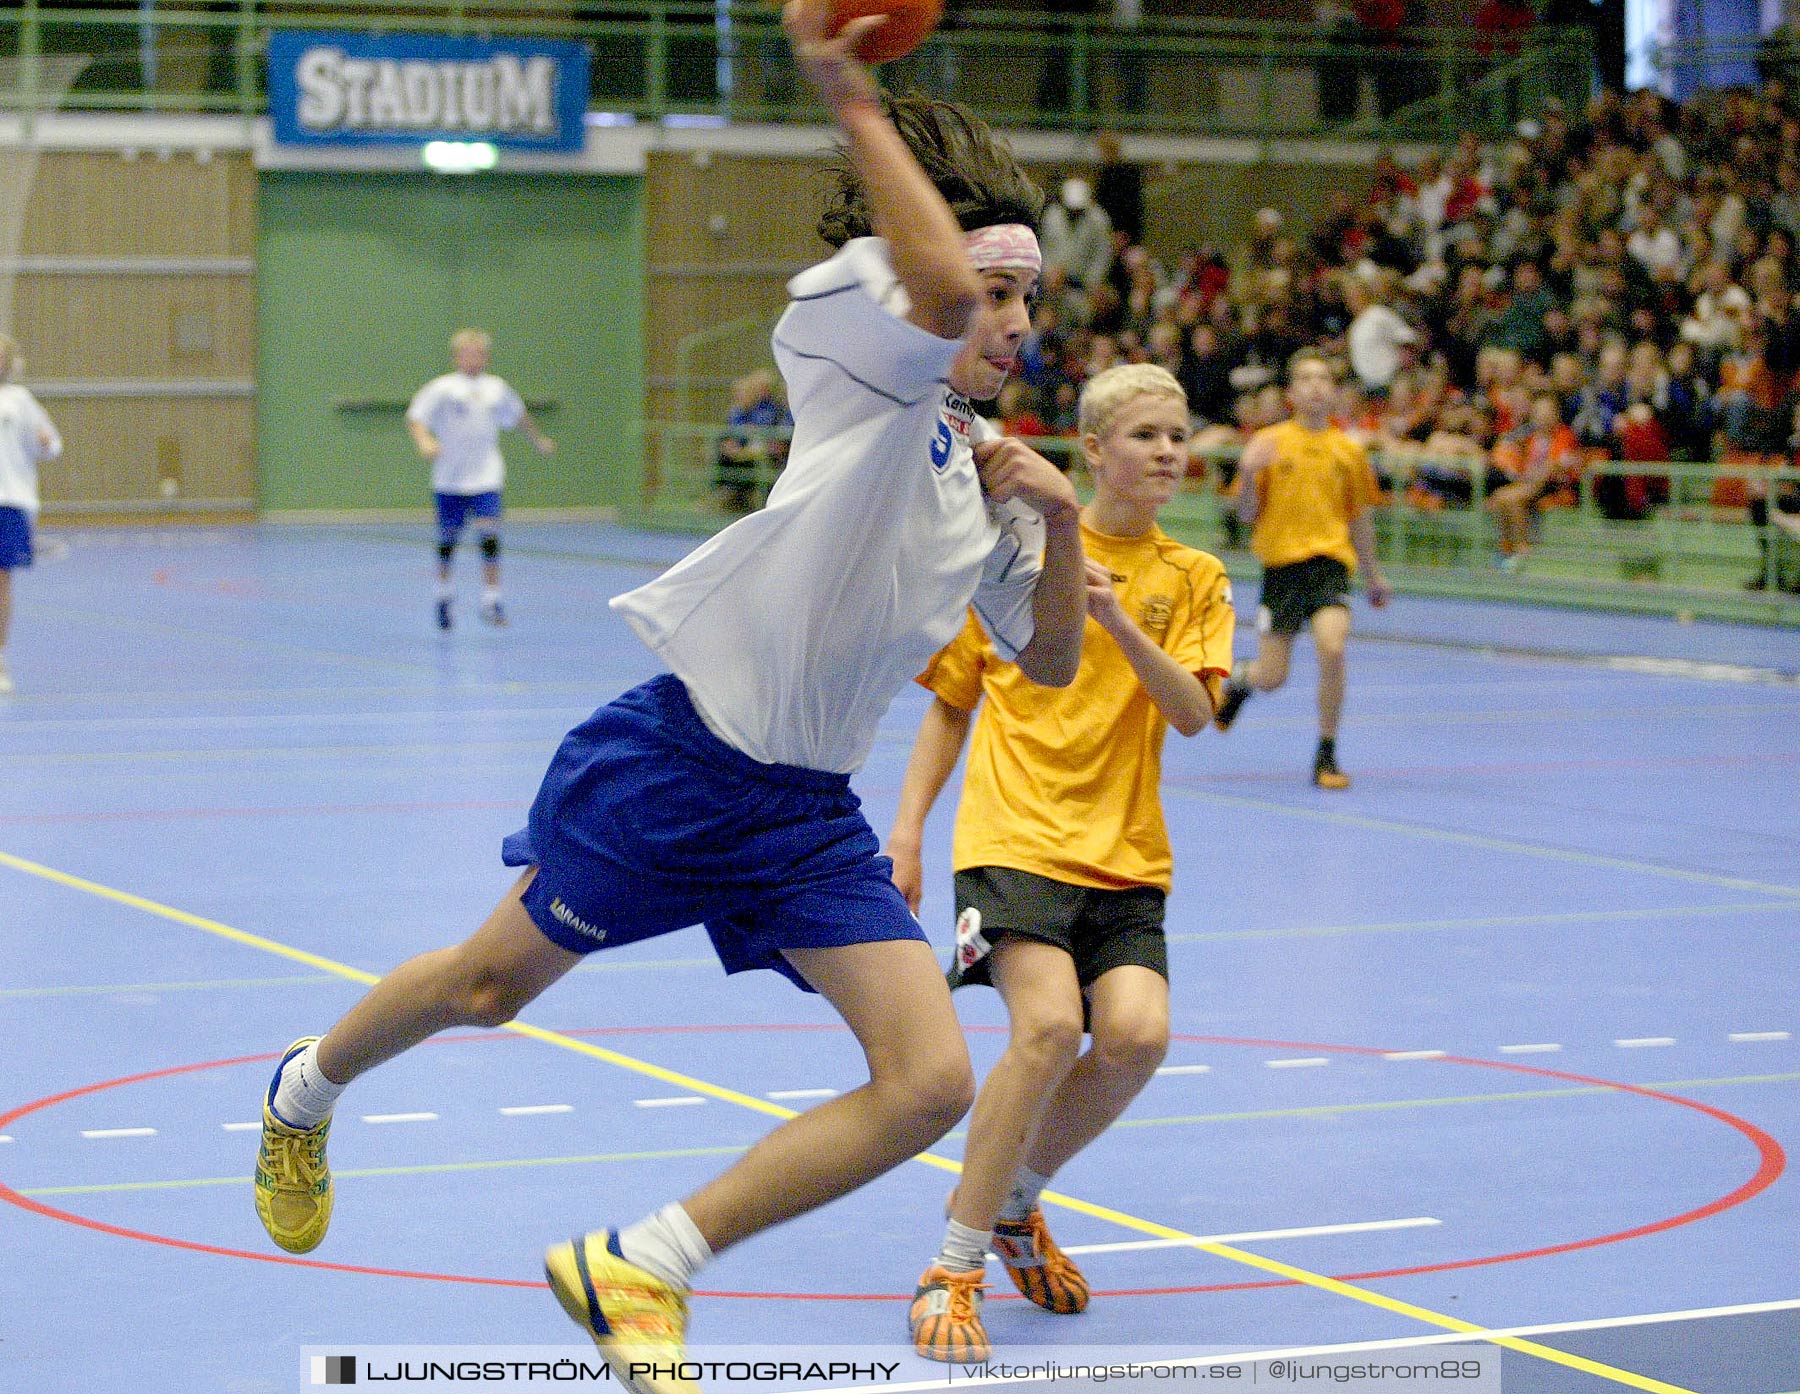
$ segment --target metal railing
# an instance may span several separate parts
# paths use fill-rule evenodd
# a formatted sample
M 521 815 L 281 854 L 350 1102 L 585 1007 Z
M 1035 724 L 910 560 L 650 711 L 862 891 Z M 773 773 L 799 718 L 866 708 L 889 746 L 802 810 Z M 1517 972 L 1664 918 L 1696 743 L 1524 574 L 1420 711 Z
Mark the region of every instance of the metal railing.
M 1375 514 L 1382 559 L 1415 590 L 1503 596 L 1800 623 L 1800 513 L 1784 512 L 1778 504 L 1788 490 L 1800 508 L 1800 469 L 1784 465 L 1603 461 L 1586 466 L 1560 504 L 1537 512 L 1533 546 L 1520 574 L 1495 575 L 1496 523 L 1483 505 L 1487 495 L 1486 469 L 1464 460 L 1375 452 L 1371 460 L 1390 488 L 1390 501 Z M 727 433 L 767 443 L 785 442 L 786 432 L 680 422 L 644 424 L 644 471 L 631 519 L 642 524 L 699 532 L 713 531 L 763 502 L 780 473 L 780 449 L 758 451 L 748 466 L 722 466 L 716 446 Z M 1236 464 L 1238 446 L 1205 451 L 1204 466 L 1162 514 L 1164 528 L 1193 545 L 1232 554 L 1244 545 L 1221 487 L 1225 466 Z M 1468 472 L 1469 502 L 1423 507 L 1407 493 L 1426 465 Z M 1078 443 L 1072 438 L 1042 437 L 1028 443 L 1066 467 L 1075 462 Z M 1757 490 L 1778 500 L 1761 527 L 1751 524 L 1743 503 Z M 1761 594 L 1745 593 L 1744 583 L 1761 573 Z
M 1275 137 L 1328 134 L 1442 139 L 1471 128 L 1492 135 L 1554 94 L 1584 93 L 1592 78 L 1591 43 L 1584 30 L 1536 30 L 1513 56 L 1483 52 L 1466 28 L 1406 29 L 1389 44 L 1331 38 L 1314 26 L 1258 21 L 1153 20 L 1127 30 L 1093 17 L 1011 10 L 961 12 L 920 50 L 883 71 L 888 84 L 968 100 L 999 124 Z M 276 28 L 560 38 L 587 42 L 593 55 L 590 108 L 624 117 L 791 121 L 822 115 L 795 69 L 774 5 L 678 0 L 585 4 L 516 0 L 497 5 L 380 0 L 353 6 L 304 0 L 186 0 L 182 4 L 77 8 L 24 0 L 0 13 L 0 106 L 30 115 L 54 109 L 259 113 L 264 109 L 267 35 Z M 66 92 L 47 79 L 46 60 L 75 53 L 90 60 Z

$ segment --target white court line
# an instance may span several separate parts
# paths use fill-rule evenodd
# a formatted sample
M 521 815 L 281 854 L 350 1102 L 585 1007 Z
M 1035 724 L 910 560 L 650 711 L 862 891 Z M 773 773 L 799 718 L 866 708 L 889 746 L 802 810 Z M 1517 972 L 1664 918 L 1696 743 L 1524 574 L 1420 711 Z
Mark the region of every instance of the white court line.
M 768 1092 L 766 1097 L 772 1100 L 785 1100 L 835 1097 L 838 1091 L 830 1088 L 813 1088 L 809 1089 L 778 1090 Z
M 80 1133 L 83 1138 L 94 1139 L 128 1138 L 154 1136 L 157 1129 L 148 1127 L 136 1127 L 132 1128 L 119 1128 L 84 1130 Z
M 1201 1236 L 1200 1243 L 1232 1243 L 1261 1240 L 1382 1231 L 1435 1226 L 1443 1222 L 1430 1216 L 1404 1219 L 1367 1222 L 1354 1222 L 1332 1225 Z M 1066 1254 L 1084 1254 L 1192 1247 L 1191 1241 L 1161 1239 L 1071 1246 L 1061 1246 Z
M 1198 1074 L 1211 1072 L 1212 1066 L 1204 1064 L 1191 1064 L 1187 1065 L 1166 1066 L 1157 1068 L 1154 1073 L 1158 1076 L 1173 1075 Z
M 13 1142 L 15 1139 L 10 1135 L 0 1135 L 0 1144 Z
M 688 1095 L 680 1096 L 639 1099 L 633 1101 L 635 1106 L 641 1108 L 692 1106 L 704 1104 L 706 1101 L 702 1096 Z
M 262 1127 L 261 1122 L 228 1122 L 221 1125 L 222 1130 L 230 1132 L 240 1132 L 258 1130 Z
M 1732 1033 L 1728 1036 L 1728 1040 L 1735 1043 L 1787 1041 L 1791 1038 L 1791 1033 L 1787 1031 L 1767 1031 L 1763 1032 L 1746 1032 Z
M 409 1113 L 362 1115 L 361 1119 L 364 1123 L 373 1124 L 436 1121 L 440 1116 L 434 1112 L 415 1112 Z
M 1499 1052 L 1506 1054 L 1532 1054 L 1560 1052 L 1564 1047 L 1557 1043 L 1528 1043 L 1504 1045 L 1499 1047 Z
M 573 1112 L 573 1106 L 566 1104 L 546 1104 L 542 1105 L 516 1106 L 501 1107 L 498 1111 L 502 1116 L 528 1116 L 566 1113 Z
M 1447 1051 L 1433 1049 L 1393 1052 L 1384 1053 L 1382 1059 L 1390 1061 L 1405 1061 L 1439 1059 L 1447 1057 Z
M 1260 1364 L 1271 1360 L 1448 1345 L 1485 1343 L 1500 1338 L 1521 1338 L 1785 1311 L 1800 1309 L 1800 1299 L 1751 1304 L 1482 1330 L 1478 1333 L 1448 1332 L 1401 1338 L 1304 1347 L 1203 1351 L 1188 1357 L 1157 1357 L 1157 1363 L 1205 1365 L 1233 1361 L 1247 1361 Z M 1041 1374 L 928 1380 L 887 1384 L 838 1387 L 825 1390 L 788 1390 L 779 1394 L 925 1394 L 930 1391 L 1041 1381 Z
M 1629 1038 L 1615 1039 L 1613 1043 L 1615 1047 L 1628 1049 L 1637 1048 L 1651 1048 L 1671 1046 L 1677 1043 L 1674 1037 L 1648 1037 L 1646 1038 Z
M 1328 1057 L 1299 1057 L 1268 1060 L 1263 1063 L 1267 1068 L 1277 1069 L 1321 1067 L 1329 1065 L 1330 1061 Z

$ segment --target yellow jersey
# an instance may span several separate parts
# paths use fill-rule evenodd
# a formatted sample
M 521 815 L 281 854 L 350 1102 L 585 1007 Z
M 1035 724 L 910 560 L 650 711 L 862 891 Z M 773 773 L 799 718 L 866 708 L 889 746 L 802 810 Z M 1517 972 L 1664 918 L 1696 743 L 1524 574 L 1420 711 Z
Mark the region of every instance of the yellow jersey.
M 1379 487 L 1366 452 L 1342 430 L 1329 426 L 1314 432 L 1293 419 L 1260 430 L 1252 441 L 1271 439 L 1275 448 L 1269 463 L 1257 473 L 1258 507 L 1250 547 L 1266 567 L 1285 566 L 1320 556 L 1336 558 L 1354 572 L 1358 563 L 1350 534 L 1350 523 L 1379 500 Z
M 954 833 L 953 868 L 991 866 L 1021 870 L 1070 884 L 1108 889 L 1171 885 L 1172 858 L 1160 797 L 1161 755 L 1167 724 L 1116 642 L 1090 617 L 1086 623 L 1081 661 L 1075 681 L 1063 690 L 1035 685 L 1014 664 L 1002 663 L 972 615 L 959 636 L 936 656 L 918 681 L 947 703 L 967 712 L 979 706 Z M 1231 665 L 1235 620 L 1229 579 L 1217 558 L 1178 543 L 1157 528 L 1140 537 L 1110 537 L 1082 524 L 1082 541 L 1087 557 L 1111 570 L 1125 612 L 1182 667 L 1199 675 L 1216 703 Z

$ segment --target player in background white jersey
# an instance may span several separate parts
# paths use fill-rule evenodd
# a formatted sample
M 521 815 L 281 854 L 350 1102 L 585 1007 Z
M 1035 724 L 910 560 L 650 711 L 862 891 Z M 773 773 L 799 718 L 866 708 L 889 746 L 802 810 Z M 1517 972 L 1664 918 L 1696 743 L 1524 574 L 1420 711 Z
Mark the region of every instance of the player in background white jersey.
M 26 388 L 10 380 L 23 362 L 15 340 L 0 334 L 0 694 L 11 693 L 16 688 L 7 665 L 6 650 L 12 615 L 12 572 L 33 564 L 33 522 L 40 506 L 37 472 L 38 462 L 57 458 L 62 452 L 62 440 L 46 412 Z
M 503 379 L 487 371 L 491 355 L 491 337 L 481 329 L 459 329 L 449 341 L 455 370 L 431 380 L 414 395 L 405 417 L 417 451 L 432 465 L 432 484 L 439 528 L 436 617 L 441 630 L 452 627 L 452 562 L 457 543 L 468 520 L 474 518 L 483 562 L 482 619 L 499 626 L 507 622 L 501 602 L 499 553 L 505 465 L 497 443 L 500 430 L 522 429 L 542 455 L 554 452 L 554 442 L 539 429 L 518 393 Z
M 402 964 L 323 1037 L 291 1046 L 267 1091 L 255 1191 L 259 1217 L 280 1246 L 302 1253 L 323 1239 L 332 1199 L 324 1146 L 332 1105 L 347 1082 L 447 1026 L 505 1023 L 589 952 L 703 922 L 727 972 L 767 967 L 826 997 L 854 1033 L 868 1060 L 870 1082 L 783 1124 L 712 1182 L 624 1229 L 598 1228 L 545 1254 L 546 1273 L 565 1310 L 591 1334 L 625 1387 L 663 1392 L 693 1389 L 680 1374 L 692 1277 L 718 1251 L 853 1190 L 940 1139 L 970 1107 L 973 1074 L 941 971 L 849 786 L 893 697 L 976 610 L 1000 657 L 1044 685 L 1067 685 L 1079 664 L 1086 582 L 1074 489 L 1044 457 L 979 427 L 971 401 L 996 397 L 1025 336 L 1041 259 L 1033 230 L 1043 197 L 988 128 L 956 106 L 913 98 L 883 101 L 851 51 L 876 18 L 827 37 L 827 0 L 794 0 L 785 16 L 799 59 L 835 117 L 844 142 L 838 187 L 819 230 L 836 255 L 796 277 L 773 343 L 796 419 L 791 459 L 765 510 L 735 523 L 652 583 L 613 602 L 672 670 L 617 698 L 564 738 L 523 829 L 507 839 L 502 855 L 525 872 L 471 940 Z

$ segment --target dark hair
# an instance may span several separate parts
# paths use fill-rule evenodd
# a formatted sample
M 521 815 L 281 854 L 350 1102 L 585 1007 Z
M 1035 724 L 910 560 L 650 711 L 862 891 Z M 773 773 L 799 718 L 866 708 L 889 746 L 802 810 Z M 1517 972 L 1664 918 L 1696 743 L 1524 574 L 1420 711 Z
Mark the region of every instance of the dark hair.
M 966 231 L 1015 222 L 1036 228 L 1044 207 L 1044 194 L 1018 163 L 1010 148 L 981 120 L 960 105 L 911 93 L 884 96 L 884 110 L 928 178 L 944 197 L 960 227 Z M 861 176 L 843 145 L 829 170 L 834 186 L 817 226 L 821 238 L 833 248 L 874 231 Z

